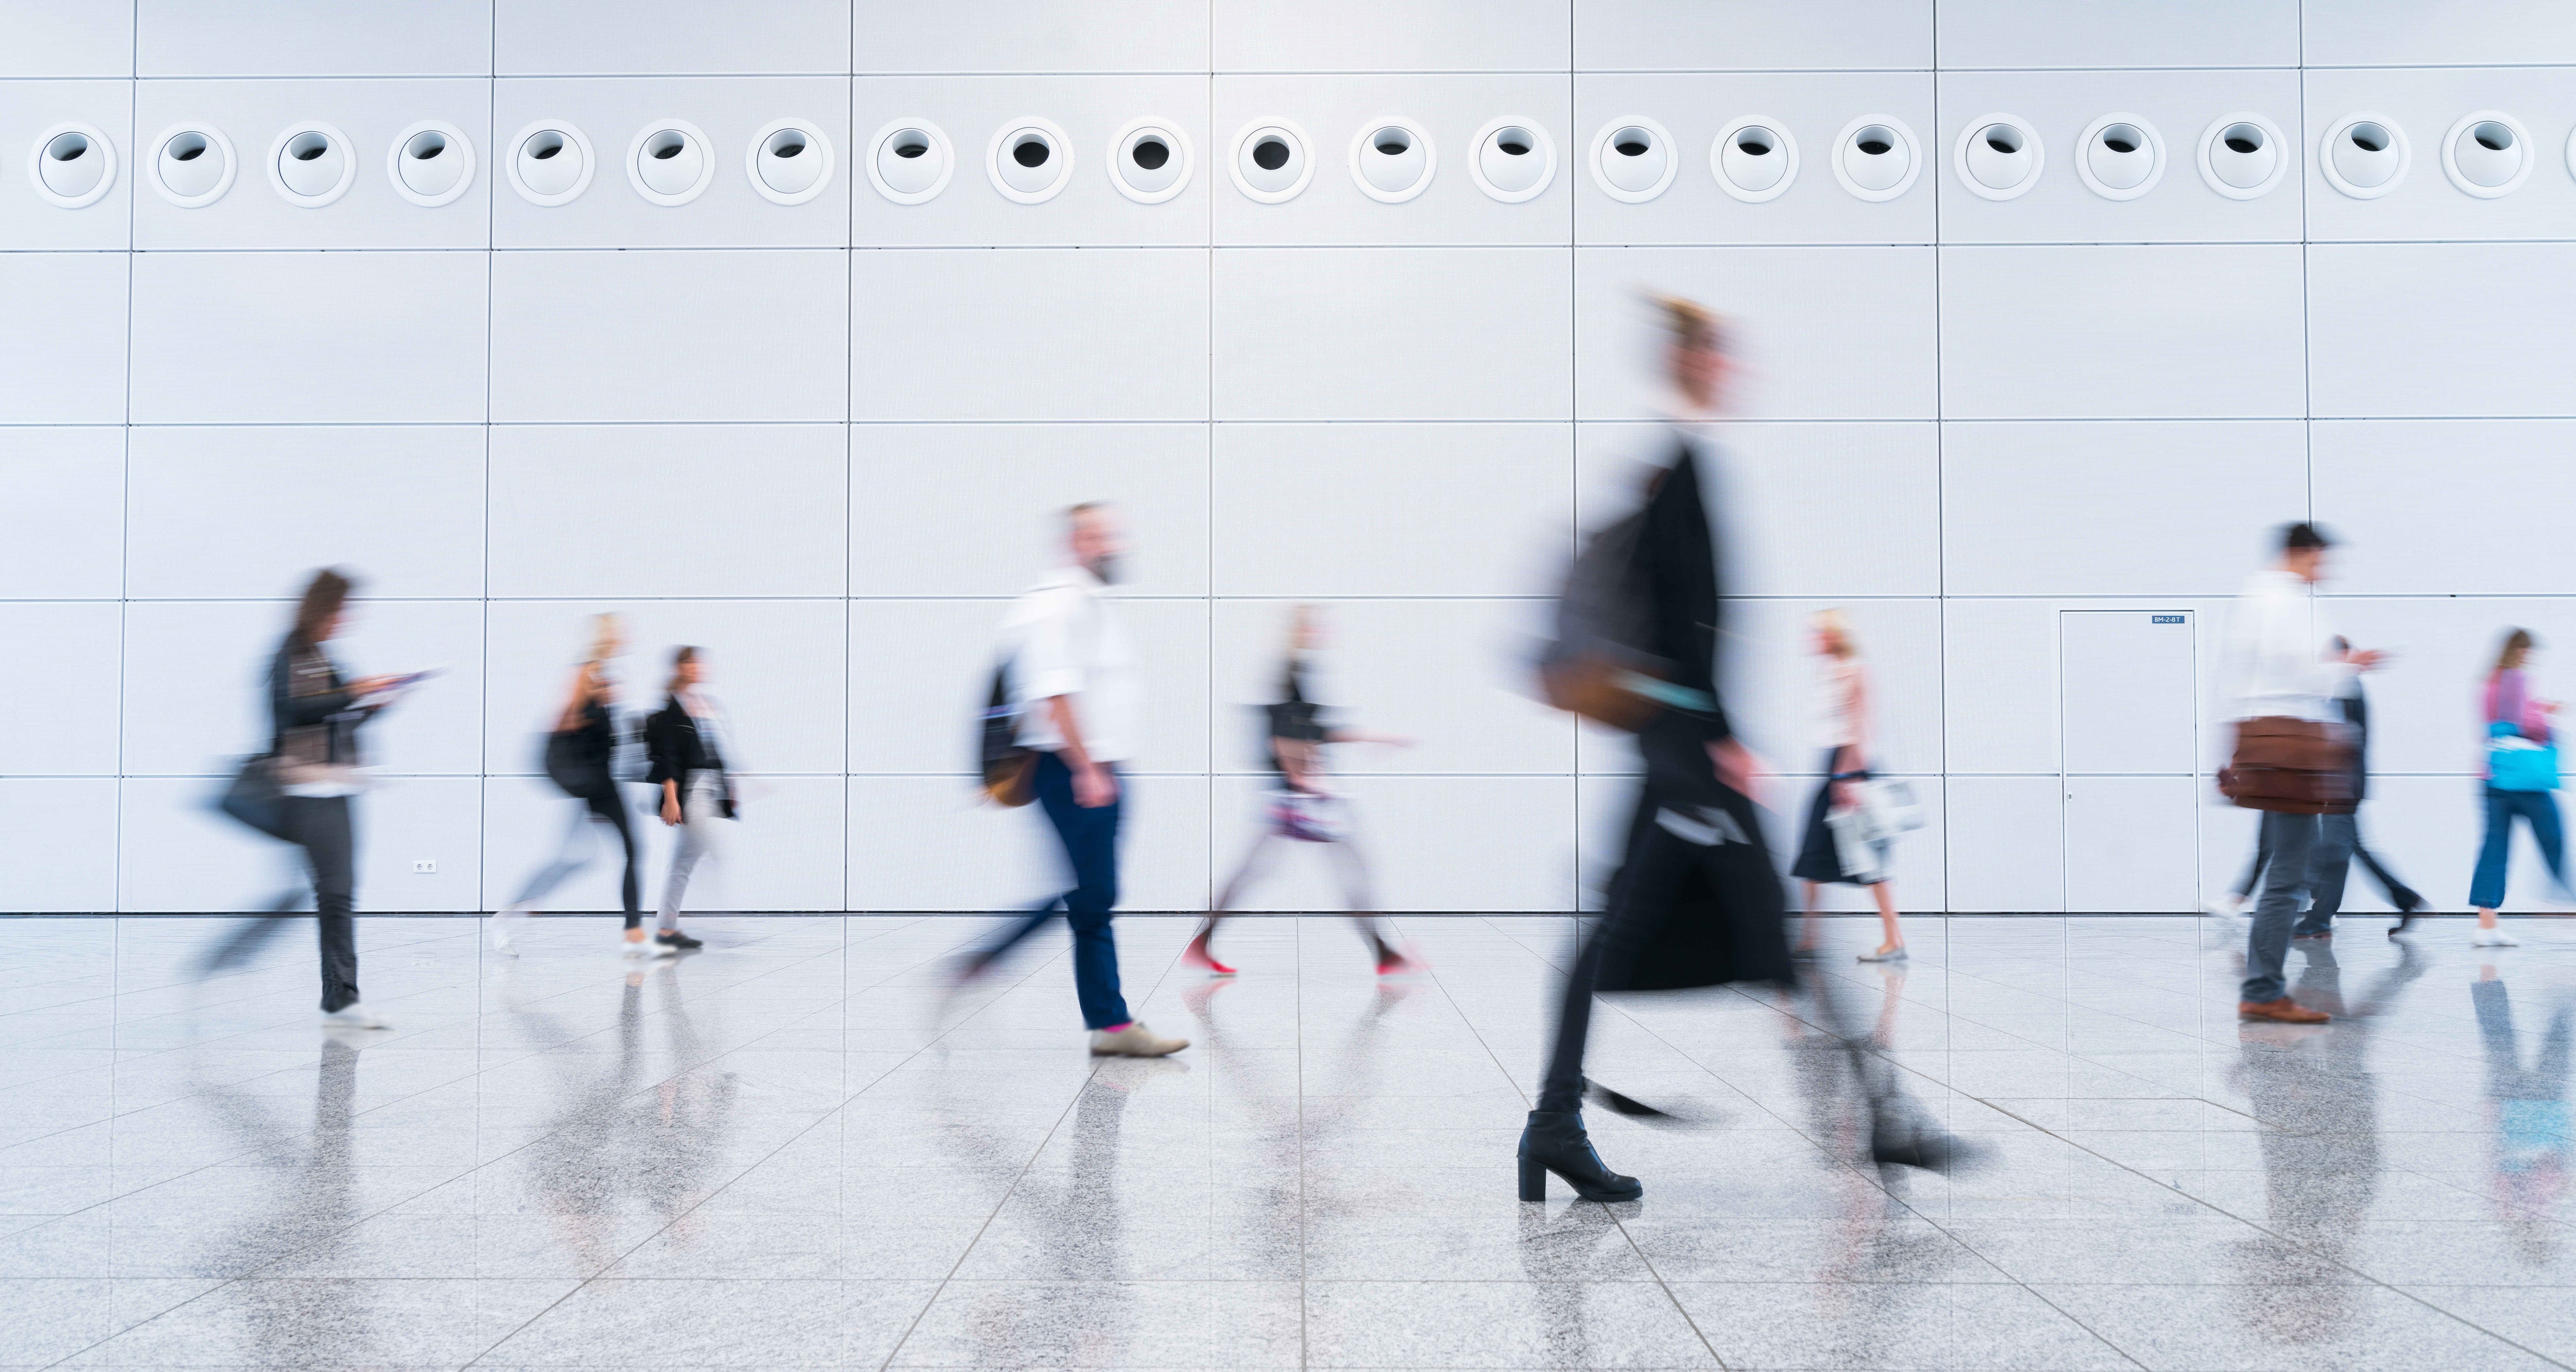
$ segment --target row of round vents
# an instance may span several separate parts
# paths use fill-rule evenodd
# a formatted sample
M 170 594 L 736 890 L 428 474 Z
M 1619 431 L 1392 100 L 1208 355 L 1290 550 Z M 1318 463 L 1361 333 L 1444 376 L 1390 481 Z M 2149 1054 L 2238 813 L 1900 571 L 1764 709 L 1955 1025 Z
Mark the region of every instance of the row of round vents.
M 2509 113 L 2485 109 L 2460 117 L 2440 142 L 2443 172 L 2461 192 L 2498 198 L 2522 186 L 2536 163 L 2526 128 Z M 1967 190 L 1989 200 L 2013 200 L 2039 184 L 2046 152 L 2030 121 L 1998 112 L 1968 122 L 1953 148 L 1953 169 Z M 2262 114 L 2238 111 L 2213 120 L 2197 140 L 2197 168 L 2209 188 L 2232 199 L 2254 199 L 2275 187 L 2288 165 L 2279 128 Z M 2092 121 L 2077 140 L 2076 175 L 2105 199 L 2132 200 L 2154 189 L 2166 169 L 2166 143 L 2150 121 L 2115 112 Z M 2360 111 L 2333 122 L 2322 142 L 2320 172 L 2346 196 L 2377 199 L 2403 182 L 2411 166 L 2410 140 L 2394 119 Z M 1854 118 L 1834 139 L 1831 171 L 1844 190 L 1866 201 L 1894 200 L 1915 184 L 1924 159 L 1911 127 L 1889 115 Z M 1799 173 L 1799 146 L 1783 121 L 1752 115 L 1729 122 L 1710 148 L 1710 169 L 1721 190 L 1756 204 L 1786 193 Z M 1434 141 L 1416 121 L 1392 116 L 1367 122 L 1349 143 L 1348 172 L 1363 195 L 1401 204 L 1428 189 L 1438 169 Z M 1593 138 L 1587 162 L 1596 185 L 1613 199 L 1638 204 L 1663 194 L 1681 167 L 1670 133 L 1649 117 L 1606 123 Z M 352 186 L 359 164 L 347 137 L 325 122 L 292 124 L 273 141 L 265 166 L 273 188 L 291 203 L 314 208 L 334 203 Z M 782 118 L 756 132 L 744 157 L 752 189 L 777 204 L 799 205 L 823 193 L 835 170 L 831 141 L 811 122 Z M 514 190 L 541 207 L 566 204 L 589 188 L 598 161 L 590 140 L 571 122 L 537 121 L 514 137 L 505 167 Z M 630 143 L 625 168 L 636 193 L 659 205 L 686 205 L 712 184 L 717 160 L 704 133 L 682 120 L 651 122 Z M 475 152 L 461 129 L 439 120 L 404 128 L 387 151 L 387 175 L 403 199 L 431 208 L 455 201 L 472 183 Z M 1486 195 L 1511 204 L 1545 192 L 1558 170 L 1555 143 L 1538 122 L 1505 115 L 1476 133 L 1468 174 Z M 1043 203 L 1071 183 L 1074 157 L 1062 128 L 1032 116 L 1005 123 L 987 146 L 987 173 L 999 193 L 1019 203 Z M 1126 198 L 1151 205 L 1178 196 L 1193 172 L 1192 143 L 1175 121 L 1147 117 L 1123 126 L 1107 145 L 1110 181 Z M 39 196 L 66 209 L 95 204 L 115 183 L 115 148 L 96 127 L 66 122 L 43 131 L 30 155 L 29 176 Z M 866 170 L 877 191 L 898 204 L 924 203 L 945 189 L 957 164 L 952 144 L 935 123 L 891 121 L 873 137 Z M 151 184 L 180 207 L 207 206 L 228 192 L 239 169 L 232 143 L 210 123 L 179 123 L 154 140 Z M 1271 204 L 1295 198 L 1313 178 L 1309 136 L 1293 120 L 1260 119 L 1237 133 L 1228 173 L 1244 196 Z M 2564 154 L 2576 174 L 2576 134 Z

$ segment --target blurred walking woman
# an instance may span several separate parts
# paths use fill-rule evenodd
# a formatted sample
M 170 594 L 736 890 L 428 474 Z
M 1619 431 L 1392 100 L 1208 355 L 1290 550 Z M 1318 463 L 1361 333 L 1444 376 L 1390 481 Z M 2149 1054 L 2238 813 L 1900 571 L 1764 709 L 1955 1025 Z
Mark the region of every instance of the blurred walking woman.
M 700 863 L 714 855 L 718 837 L 715 821 L 735 818 L 735 800 L 727 770 L 728 729 L 718 705 L 699 688 L 706 674 L 699 648 L 685 646 L 676 650 L 668 704 L 648 720 L 645 733 L 650 765 L 647 782 L 661 791 L 660 817 L 678 830 L 672 861 L 661 896 L 655 942 L 674 950 L 700 947 L 701 942 L 678 929 L 678 918 L 692 877 Z
M 2505 898 L 2513 821 L 2519 817 L 2530 826 L 2555 884 L 2565 889 L 2562 828 L 2552 792 L 2558 785 L 2554 736 L 2548 717 L 2560 708 L 2557 702 L 2532 699 L 2528 670 L 2537 642 L 2529 631 L 2517 628 L 2508 633 L 2485 687 L 2483 715 L 2488 748 L 2484 795 L 2485 833 L 2469 896 L 2480 920 L 2471 940 L 2477 946 L 2509 946 L 2518 942 L 2497 926 L 2497 910 Z
M 354 582 L 332 568 L 316 572 L 301 597 L 291 626 L 273 660 L 270 675 L 274 767 L 287 833 L 304 851 L 311 872 L 318 915 L 322 1011 L 331 1024 L 371 1028 L 390 1026 L 361 1002 L 354 942 L 354 842 L 351 800 L 363 787 L 356 731 L 390 700 L 391 678 L 345 680 L 324 646 L 338 634 Z
M 1856 872 L 1846 868 L 1828 816 L 1861 804 L 1860 785 L 1869 780 L 1867 722 L 1871 702 L 1868 675 L 1857 643 L 1841 610 L 1828 608 L 1811 615 L 1812 649 L 1821 662 L 1817 719 L 1825 775 L 1809 806 L 1802 845 L 1790 875 L 1803 882 L 1801 947 L 1812 948 L 1815 943 L 1814 917 L 1819 884 L 1851 884 L 1867 887 L 1874 897 L 1883 926 L 1883 941 L 1874 952 L 1859 955 L 1863 962 L 1903 961 L 1907 955 L 1891 882 L 1885 877 L 1887 843 L 1876 843 L 1869 871 Z
M 492 939 L 495 950 L 514 957 L 514 927 L 558 886 L 589 863 L 592 825 L 603 822 L 613 827 L 623 852 L 621 895 L 627 955 L 668 955 L 669 946 L 648 941 L 640 925 L 640 856 L 627 801 L 612 773 L 612 763 L 619 736 L 615 715 L 616 689 L 610 665 L 624 650 L 622 623 L 618 615 L 606 612 L 593 618 L 591 644 L 546 742 L 543 760 L 548 778 L 580 804 L 556 858 L 531 878 L 519 897 L 493 915 Z

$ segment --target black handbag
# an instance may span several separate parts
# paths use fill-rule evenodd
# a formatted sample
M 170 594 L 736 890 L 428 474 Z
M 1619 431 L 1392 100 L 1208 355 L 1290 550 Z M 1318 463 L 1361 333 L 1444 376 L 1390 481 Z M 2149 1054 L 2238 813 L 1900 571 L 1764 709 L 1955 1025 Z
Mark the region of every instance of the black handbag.
M 276 776 L 274 754 L 264 754 L 245 758 L 217 803 L 221 812 L 241 823 L 273 838 L 294 842 L 288 823 L 283 789 Z

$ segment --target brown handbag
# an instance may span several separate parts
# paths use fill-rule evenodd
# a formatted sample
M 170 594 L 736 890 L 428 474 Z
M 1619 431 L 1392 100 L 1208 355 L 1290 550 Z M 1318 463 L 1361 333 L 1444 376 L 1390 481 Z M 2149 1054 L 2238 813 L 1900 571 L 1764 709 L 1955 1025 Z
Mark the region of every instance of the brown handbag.
M 2349 727 L 2282 717 L 2260 717 L 2239 722 L 2232 761 L 2218 773 L 2218 790 L 2240 807 L 2272 812 L 2313 815 L 2354 813 L 2359 802 L 2356 763 Z

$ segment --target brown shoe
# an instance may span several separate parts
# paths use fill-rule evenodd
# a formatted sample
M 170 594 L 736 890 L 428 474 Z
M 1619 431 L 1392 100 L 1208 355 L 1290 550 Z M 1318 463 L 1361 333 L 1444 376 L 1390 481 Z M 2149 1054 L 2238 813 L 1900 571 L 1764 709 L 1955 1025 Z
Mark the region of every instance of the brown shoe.
M 2286 996 L 2267 1002 L 2240 1002 L 2238 1012 L 2241 1020 L 2259 1020 L 2298 1024 L 2311 1024 L 2328 1022 L 2331 1018 L 2327 1013 L 2304 1007 Z

